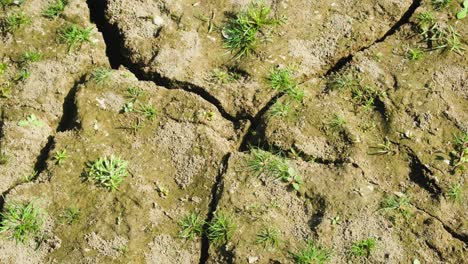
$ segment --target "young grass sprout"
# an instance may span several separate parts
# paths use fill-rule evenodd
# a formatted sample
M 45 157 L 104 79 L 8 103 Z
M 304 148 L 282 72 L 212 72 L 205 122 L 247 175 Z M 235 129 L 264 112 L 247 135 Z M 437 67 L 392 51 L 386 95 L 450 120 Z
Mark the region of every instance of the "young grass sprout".
M 22 12 L 17 12 L 19 13 L 13 13 L 6 17 L 4 22 L 6 30 L 10 32 L 13 32 L 17 30 L 23 26 L 31 23 L 31 18 L 26 15 L 26 14 Z
M 58 41 L 63 44 L 65 44 L 68 46 L 68 50 L 69 54 L 72 50 L 72 49 L 76 47 L 81 48 L 82 44 L 85 42 L 90 42 L 90 35 L 93 29 L 93 27 L 85 28 L 83 28 L 75 24 L 71 24 L 71 25 L 61 28 L 58 33 Z
M 291 113 L 292 109 L 292 108 L 289 102 L 281 102 L 277 101 L 272 107 L 269 113 L 271 117 L 286 117 Z
M 276 67 L 271 69 L 269 75 L 267 79 L 271 88 L 281 93 L 289 95 L 293 99 L 299 102 L 302 102 L 304 95 L 304 90 L 300 89 L 297 82 L 294 77 L 291 68 L 280 68 Z
M 92 180 L 98 185 L 106 188 L 111 191 L 118 190 L 118 188 L 128 173 L 128 162 L 118 157 L 111 155 L 113 156 L 107 157 L 102 157 L 93 162 L 89 162 L 87 165 L 88 169 L 86 174 L 87 178 Z
M 407 54 L 407 58 L 412 61 L 416 61 L 422 58 L 423 54 L 423 51 L 419 48 L 415 48 L 413 49 L 409 49 Z
M 42 53 L 38 51 L 30 50 L 32 51 L 27 51 L 22 54 L 20 60 L 21 64 L 25 65 L 32 62 L 36 62 L 41 60 L 42 58 Z
M 34 238 L 38 236 L 42 230 L 43 224 L 44 224 L 43 215 L 40 210 L 33 205 L 30 201 L 29 203 L 15 203 L 7 204 L 5 208 L 4 212 L 0 213 L 0 233 L 7 233 L 10 237 L 14 239 L 18 242 L 26 242 L 32 237 Z
M 56 0 L 52 2 L 44 9 L 43 14 L 43 16 L 51 19 L 55 19 L 59 17 L 64 11 L 66 6 L 68 5 L 68 1 L 66 0 Z
M 193 212 L 183 217 L 179 224 L 181 228 L 180 235 L 181 238 L 189 240 L 192 240 L 202 235 L 205 222 L 203 218 L 201 217 L 199 213 L 197 213 Z
M 270 17 L 271 9 L 262 1 L 255 2 L 252 2 L 246 10 L 242 11 L 233 17 L 229 19 L 226 26 L 222 30 L 222 34 L 224 42 L 224 47 L 230 51 L 234 56 L 235 59 L 239 59 L 254 53 L 258 42 L 258 38 L 261 33 L 264 37 L 269 33 L 264 30 L 266 26 L 274 26 L 280 24 L 282 20 L 275 19 Z
M 138 108 L 138 112 L 139 112 L 145 116 L 148 120 L 152 121 L 156 118 L 157 114 L 157 111 L 154 106 L 150 104 L 146 104 L 146 105 L 141 104 L 139 110 Z
M 345 128 L 346 122 L 346 121 L 343 117 L 336 114 L 334 114 L 332 119 L 331 119 L 329 123 L 329 127 L 334 131 L 341 131 Z
M 260 149 L 254 148 L 251 151 L 251 156 L 248 162 L 250 168 L 257 173 L 258 176 L 262 174 L 290 184 L 288 185 L 298 192 L 303 182 L 301 175 L 291 166 L 289 164 L 287 160 L 279 155 L 275 155 L 269 152 Z
M 452 200 L 453 201 L 459 203 L 461 203 L 463 199 L 462 196 L 462 185 L 460 184 L 452 184 L 446 194 L 446 196 Z
M 297 253 L 292 253 L 293 258 L 296 264 L 310 264 L 312 263 L 317 264 L 321 264 L 325 263 L 329 261 L 331 257 L 331 252 L 327 249 L 318 246 L 310 240 L 308 240 L 307 243 L 306 247 L 301 250 Z
M 53 159 L 57 165 L 61 166 L 63 162 L 68 158 L 67 151 L 66 149 L 63 149 L 59 151 L 56 151 L 54 156 Z
M 111 71 L 112 70 L 102 67 L 97 67 L 92 73 L 91 78 L 96 84 L 101 85 L 108 83 L 112 76 Z
M 451 164 L 454 172 L 458 169 L 462 171 L 466 170 L 465 169 L 465 163 L 468 163 L 468 132 L 465 132 L 461 134 L 456 136 L 453 142 L 454 146 L 454 150 L 450 153 L 451 159 Z
M 433 6 L 436 10 L 446 9 L 444 8 L 446 8 L 451 4 L 452 0 L 433 0 L 431 1 Z
M 258 244 L 259 244 L 263 245 L 265 249 L 266 248 L 272 249 L 277 248 L 280 242 L 280 233 L 276 228 L 270 227 L 263 227 L 257 235 L 256 242 Z
M 231 217 L 223 212 L 218 211 L 214 213 L 213 218 L 208 226 L 207 232 L 207 236 L 210 241 L 215 244 L 218 245 L 226 244 L 231 238 L 236 228 L 236 227 Z
M 68 207 L 70 208 L 66 208 L 60 216 L 60 221 L 62 224 L 71 225 L 80 219 L 81 215 L 81 213 L 79 209 L 72 207 Z
M 391 211 L 396 211 L 396 212 L 401 214 L 402 215 L 406 218 L 408 218 L 412 215 L 410 211 L 411 205 L 410 198 L 407 196 L 403 194 L 398 194 L 400 195 L 389 196 L 391 197 L 386 197 L 380 204 L 380 210 Z
M 353 256 L 360 257 L 364 257 L 368 258 L 370 256 L 376 245 L 376 240 L 373 238 L 369 238 L 367 239 L 358 241 L 353 243 L 352 247 L 351 248 L 351 253 Z

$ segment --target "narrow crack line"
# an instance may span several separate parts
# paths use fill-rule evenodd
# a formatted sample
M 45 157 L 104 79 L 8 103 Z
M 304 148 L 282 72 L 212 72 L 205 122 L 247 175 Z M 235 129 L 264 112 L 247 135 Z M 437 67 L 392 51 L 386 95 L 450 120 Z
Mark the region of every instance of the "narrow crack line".
M 438 217 L 422 208 L 418 206 L 414 205 L 416 209 L 426 214 L 432 218 L 438 221 L 451 236 L 455 239 L 456 239 L 465 244 L 465 246 L 468 246 L 468 236 L 463 234 L 461 234 L 452 229 L 451 227 L 446 224 Z
M 247 115 L 239 116 L 234 116 L 228 113 L 217 98 L 201 87 L 192 83 L 180 81 L 172 80 L 157 73 L 147 73 L 142 70 L 145 66 L 134 63 L 124 55 L 126 51 L 123 45 L 124 36 L 120 32 L 118 27 L 108 22 L 105 12 L 107 4 L 107 1 L 99 1 L 87 0 L 88 7 L 90 11 L 91 19 L 103 36 L 106 46 L 106 53 L 112 68 L 117 69 L 122 65 L 136 76 L 138 80 L 145 81 L 150 81 L 159 86 L 169 89 L 178 89 L 195 94 L 216 107 L 219 112 L 221 113 L 222 117 L 234 123 L 238 123 L 243 120 L 251 118 Z
M 224 176 L 228 169 L 229 164 L 229 160 L 232 154 L 231 151 L 224 156 L 222 160 L 220 169 L 215 182 L 212 187 L 211 193 L 212 197 L 209 206 L 209 210 L 206 219 L 205 223 L 204 230 L 207 230 L 209 224 L 213 218 L 215 212 L 217 208 L 219 201 L 223 195 L 224 189 Z M 205 231 L 203 233 L 201 241 L 200 264 L 208 263 L 207 262 L 209 258 L 209 254 L 210 242 Z
M 403 25 L 410 23 L 411 18 L 417 9 L 421 6 L 422 0 L 413 0 L 413 1 L 409 8 L 395 24 L 380 38 L 375 41 L 369 45 L 362 48 L 346 56 L 341 58 L 325 73 L 323 77 L 326 77 L 343 69 L 348 63 L 352 61 L 356 53 L 363 52 L 384 41 L 391 36 L 398 32 Z

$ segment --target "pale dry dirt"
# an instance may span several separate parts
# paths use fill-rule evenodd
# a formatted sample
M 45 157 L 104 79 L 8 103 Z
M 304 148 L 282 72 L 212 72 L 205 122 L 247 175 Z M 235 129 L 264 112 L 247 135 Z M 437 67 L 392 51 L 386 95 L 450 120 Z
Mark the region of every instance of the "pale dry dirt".
M 21 5 L 4 6 L 1 10 L 0 62 L 9 66 L 0 77 L 0 85 L 12 87 L 11 95 L 0 97 L 1 118 L 0 129 L 0 209 L 4 212 L 8 203 L 31 202 L 41 210 L 44 224 L 39 236 L 21 244 L 10 239 L 7 232 L 0 234 L 0 263 L 296 263 L 293 255 L 303 249 L 308 239 L 332 252 L 328 263 L 465 263 L 468 240 L 466 170 L 454 170 L 449 160 L 454 147 L 454 136 L 468 132 L 468 65 L 466 56 L 468 20 L 454 18 L 463 1 L 453 1 L 447 9 L 435 10 L 429 0 L 390 0 L 343 1 L 275 0 L 265 2 L 272 10 L 271 16 L 285 18 L 284 23 L 271 29 L 266 40 L 259 43 L 256 53 L 237 61 L 223 46 L 223 26 L 230 16 L 247 7 L 252 1 L 224 0 L 118 0 L 95 1 L 70 0 L 61 17 L 49 19 L 41 15 L 49 0 L 27 0 Z M 180 237 L 180 220 L 193 211 L 209 222 L 220 211 L 231 217 L 236 228 L 227 243 L 212 243 L 205 234 L 188 241 Z M 128 162 L 128 175 L 118 190 L 109 191 L 86 180 L 86 164 L 100 157 L 116 155 Z M 303 183 L 297 192 L 287 184 L 251 169 L 252 148 L 282 154 L 289 165 L 301 175 Z M 431 11 L 442 26 L 457 29 L 461 47 L 460 53 L 430 48 L 417 32 L 418 14 Z M 291 67 L 305 96 L 301 102 L 291 102 L 289 96 L 270 88 L 266 77 L 274 67 Z M 356 102 L 355 95 L 350 89 L 329 89 L 336 76 L 350 76 L 375 89 L 374 107 L 366 108 Z M 92 28 L 90 41 L 68 52 L 66 45 L 57 43 L 57 30 L 71 23 Z M 387 196 L 410 197 L 407 218 L 395 210 L 381 210 L 381 203 Z M 20 11 L 31 17 L 32 22 L 11 33 L 5 30 L 5 17 Z M 274 249 L 258 244 L 258 233 L 267 226 L 279 231 L 280 242 Z M 369 238 L 375 239 L 376 247 L 367 258 L 351 255 L 352 243 Z M 235 81 L 219 82 L 212 79 L 215 70 L 231 71 L 239 76 Z M 41 60 L 24 65 L 19 61 L 23 52 L 39 50 L 43 55 Z M 133 103 L 136 112 L 124 112 L 124 105 L 131 101 L 128 91 L 130 87 L 141 89 L 142 93 Z M 71 224 L 64 223 L 63 214 L 69 208 L 79 209 L 80 217 Z M 108 78 L 102 83 L 92 76 L 97 67 L 109 68 Z M 419 60 L 409 60 L 407 54 L 414 46 L 426 50 Z M 152 121 L 137 110 L 152 105 L 157 113 Z M 458 184 L 461 189 L 461 200 L 455 201 L 448 195 L 451 187 Z M 290 104 L 290 112 L 280 117 L 274 113 L 277 104 Z M 346 121 L 339 129 L 330 129 L 330 122 L 337 115 Z M 67 157 L 62 164 L 57 164 L 54 155 L 66 148 Z M 31 75 L 24 80 L 15 80 L 19 72 L 26 67 Z M 39 119 L 39 124 L 18 125 L 32 115 Z M 389 148 L 380 155 L 374 155 L 381 143 Z

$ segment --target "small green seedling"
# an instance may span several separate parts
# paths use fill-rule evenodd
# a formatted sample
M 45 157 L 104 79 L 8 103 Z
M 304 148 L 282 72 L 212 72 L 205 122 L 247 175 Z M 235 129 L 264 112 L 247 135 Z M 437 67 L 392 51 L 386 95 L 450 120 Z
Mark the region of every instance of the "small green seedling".
M 301 176 L 284 158 L 279 155 L 275 155 L 269 152 L 261 150 L 262 149 L 252 148 L 250 158 L 248 162 L 250 168 L 257 173 L 258 176 L 263 173 L 267 176 L 280 180 L 289 184 L 294 190 L 299 191 L 303 181 Z
M 0 75 L 3 75 L 7 70 L 8 69 L 8 65 L 5 63 L 0 63 Z
M 55 19 L 59 17 L 64 11 L 66 6 L 68 5 L 68 1 L 66 0 L 56 0 L 54 1 L 49 3 L 49 4 L 44 10 L 42 14 L 43 16 L 51 19 Z
M 304 90 L 300 89 L 297 82 L 294 77 L 291 68 L 276 68 L 271 69 L 269 75 L 267 79 L 271 88 L 281 93 L 289 95 L 293 99 L 299 102 L 302 102 L 304 95 Z
M 61 28 L 58 32 L 58 41 L 63 44 L 66 44 L 68 47 L 68 52 L 69 54 L 72 50 L 72 49 L 76 47 L 81 48 L 82 44 L 86 42 L 90 42 L 90 35 L 93 30 L 93 27 L 85 28 L 83 28 L 75 24 L 74 24 Z
M 346 122 L 346 121 L 343 117 L 336 114 L 334 114 L 332 119 L 330 121 L 328 125 L 329 125 L 330 129 L 331 129 L 334 131 L 341 131 L 345 128 Z
M 214 214 L 213 218 L 209 224 L 207 230 L 207 234 L 206 232 L 207 237 L 213 244 L 218 245 L 226 244 L 231 238 L 236 228 L 236 226 L 233 221 L 231 217 L 227 214 L 217 210 Z
M 79 209 L 74 207 L 68 207 L 70 208 L 66 208 L 60 216 L 59 219 L 60 223 L 68 225 L 71 225 L 79 220 L 81 216 L 81 213 Z
M 13 32 L 17 30 L 23 26 L 31 23 L 31 18 L 24 13 L 23 12 L 19 12 L 17 13 L 13 13 L 6 17 L 4 22 L 6 30 L 10 32 Z
M 451 160 L 451 164 L 454 172 L 455 171 L 459 169 L 459 170 L 464 171 L 465 169 L 465 163 L 468 163 L 468 132 L 466 132 L 456 136 L 453 142 L 454 146 L 454 151 L 450 152 Z
M 42 58 L 42 53 L 38 51 L 32 50 L 31 51 L 27 51 L 22 54 L 20 59 L 20 63 L 24 65 L 28 64 L 28 63 L 40 61 Z
M 372 155 L 394 155 L 398 152 L 397 151 L 393 146 L 393 145 L 390 140 L 386 139 L 385 138 L 384 143 L 380 144 L 378 144 L 375 146 L 371 146 L 370 149 L 373 150 L 369 153 L 367 154 Z
M 448 7 L 451 4 L 452 0 L 432 0 L 432 4 L 435 9 L 438 10 L 444 9 Z
M 14 239 L 18 242 L 27 242 L 30 238 L 34 238 L 38 237 L 42 230 L 44 222 L 42 212 L 32 204 L 30 201 L 29 203 L 15 203 L 7 204 L 5 208 L 4 212 L 0 213 L 0 233 L 7 233 L 10 238 Z
M 122 110 L 123 113 L 130 113 L 134 111 L 135 110 L 134 107 L 134 103 L 132 102 L 126 102 L 123 107 Z
M 380 204 L 380 210 L 391 211 L 396 211 L 396 212 L 401 214 L 402 215 L 406 218 L 408 218 L 412 215 L 410 210 L 411 206 L 411 202 L 409 197 L 404 194 L 402 194 L 398 193 L 394 195 L 389 197 L 384 198 L 384 199 Z
M 31 182 L 38 176 L 39 172 L 35 170 L 32 171 L 32 172 L 24 176 L 23 182 L 26 183 Z
M 57 165 L 61 166 L 63 162 L 68 158 L 67 151 L 66 149 L 62 149 L 61 151 L 56 151 L 54 156 L 53 159 Z
M 17 124 L 18 126 L 23 127 L 32 126 L 36 127 L 40 127 L 44 126 L 44 122 L 40 120 L 33 114 L 31 114 L 25 119 L 24 120 L 20 120 Z
M 332 74 L 327 83 L 327 90 L 333 91 L 334 90 L 343 90 L 350 89 L 354 87 L 360 86 L 361 80 L 356 78 L 351 74 L 349 73 L 345 73 L 340 72 Z
M 87 178 L 92 180 L 98 185 L 106 188 L 111 191 L 118 190 L 118 188 L 128 173 L 128 162 L 113 155 L 109 157 L 102 157 L 93 162 L 88 162 L 87 165 L 88 169 L 86 174 Z
M 263 245 L 264 248 L 274 249 L 278 247 L 280 242 L 280 232 L 276 228 L 270 227 L 263 227 L 257 235 L 256 239 L 256 243 L 259 244 Z
M 310 264 L 312 263 L 317 264 L 321 264 L 326 263 L 330 260 L 331 256 L 331 252 L 329 250 L 317 245 L 310 240 L 307 240 L 307 244 L 306 247 L 301 250 L 297 253 L 291 253 L 294 260 L 296 264 Z
M 410 49 L 407 54 L 407 57 L 409 60 L 416 61 L 422 58 L 423 54 L 423 51 L 419 48 L 413 48 L 415 49 Z
M 9 82 L 5 82 L 5 83 L 0 84 L 0 98 L 10 98 L 13 91 Z
M 17 75 L 15 79 L 15 81 L 24 81 L 26 80 L 31 76 L 31 72 L 26 68 L 22 68 L 18 74 Z
M 373 109 L 375 105 L 375 101 L 381 96 L 385 96 L 383 95 L 385 94 L 379 91 L 375 88 L 367 85 L 362 86 L 358 85 L 360 86 L 355 86 L 351 88 L 352 97 L 356 104 L 361 106 L 367 111 Z
M 157 111 L 154 106 L 150 104 L 145 104 L 147 105 L 140 104 L 139 108 L 137 111 L 145 116 L 148 120 L 152 121 L 156 118 L 157 114 Z
M 331 223 L 333 226 L 340 225 L 341 223 L 341 218 L 338 214 L 336 217 L 335 215 L 332 219 L 331 217 Z
M 369 257 L 376 246 L 376 240 L 373 238 L 369 238 L 367 239 L 358 241 L 353 243 L 352 247 L 351 248 L 351 253 L 353 256 L 360 257 L 364 257 L 368 258 Z
M 447 191 L 446 196 L 452 200 L 453 201 L 459 203 L 461 203 L 463 199 L 462 196 L 462 185 L 458 183 L 459 184 L 454 184 L 450 186 L 449 190 Z
M 457 13 L 457 19 L 462 19 L 466 17 L 468 13 L 468 0 L 465 0 L 462 5 L 462 10 Z
M 141 97 L 144 95 L 144 90 L 138 87 L 134 86 L 130 86 L 127 90 L 128 96 L 131 102 L 135 102 Z
M 198 213 L 193 212 L 183 217 L 181 221 L 180 220 L 179 225 L 181 228 L 181 232 L 180 230 L 179 236 L 184 239 L 191 240 L 195 239 L 196 237 L 200 237 L 203 233 L 203 228 L 205 224 L 205 220 L 201 217 L 199 213 Z
M 98 67 L 92 72 L 91 77 L 91 78 L 96 84 L 101 85 L 108 83 L 112 76 L 112 74 L 111 70 L 103 67 Z
M 224 42 L 224 47 L 230 51 L 234 56 L 235 59 L 240 59 L 254 53 L 258 44 L 258 39 L 260 34 L 266 37 L 265 27 L 270 26 L 275 26 L 280 24 L 281 20 L 272 18 L 270 17 L 271 9 L 265 5 L 264 1 L 259 1 L 257 2 L 252 2 L 247 9 L 239 13 L 228 21 L 227 25 L 222 30 L 222 34 Z
M 449 51 L 462 55 L 464 48 L 462 47 L 462 43 L 460 39 L 461 35 L 451 26 L 442 28 L 439 24 L 434 24 L 434 26 L 430 29 L 431 33 L 431 37 L 426 38 L 428 41 L 432 42 L 433 48 L 437 50 Z
M 213 70 L 211 76 L 211 82 L 218 84 L 225 84 L 234 82 L 240 79 L 240 75 L 234 72 L 227 71 L 222 69 L 217 68 Z
M 286 117 L 291 113 L 292 109 L 291 104 L 288 102 L 281 102 L 277 101 L 272 107 L 270 111 L 269 112 L 270 116 L 273 117 L 277 118 L 280 117 Z

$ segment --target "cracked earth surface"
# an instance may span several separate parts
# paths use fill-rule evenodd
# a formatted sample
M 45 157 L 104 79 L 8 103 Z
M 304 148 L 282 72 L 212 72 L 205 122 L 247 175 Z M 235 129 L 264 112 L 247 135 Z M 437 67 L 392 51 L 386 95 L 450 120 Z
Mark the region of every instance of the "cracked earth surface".
M 454 170 L 449 158 L 454 148 L 454 136 L 468 132 L 468 66 L 465 54 L 430 48 L 417 31 L 420 13 L 431 12 L 442 26 L 451 26 L 458 31 L 462 49 L 466 48 L 467 20 L 454 19 L 460 1 L 455 1 L 446 9 L 434 10 L 431 1 L 390 0 L 344 1 L 273 0 L 266 2 L 274 16 L 287 18 L 257 47 L 258 53 L 235 61 L 223 46 L 222 28 L 228 17 L 249 5 L 250 1 L 238 0 L 205 1 L 148 0 L 130 1 L 116 0 L 98 1 L 70 0 L 62 15 L 52 20 L 41 16 L 49 0 L 26 0 L 21 6 L 5 6 L 0 13 L 2 21 L 9 15 L 20 11 L 30 16 L 33 22 L 12 33 L 1 34 L 0 61 L 9 66 L 0 77 L 2 87 L 12 87 L 11 95 L 1 97 L 0 149 L 2 160 L 0 167 L 0 209 L 4 212 L 9 203 L 32 202 L 43 212 L 45 221 L 40 236 L 20 244 L 0 233 L 0 263 L 300 263 L 292 256 L 305 247 L 308 239 L 330 251 L 329 263 L 455 263 L 464 263 L 468 240 L 465 170 Z M 180 219 L 192 212 L 197 212 L 209 223 L 219 211 L 229 214 L 236 226 L 227 243 L 214 243 L 204 234 L 190 241 L 180 237 Z M 114 154 L 128 161 L 128 175 L 118 190 L 110 192 L 82 179 L 88 162 Z M 303 182 L 297 192 L 285 183 L 253 171 L 249 166 L 255 151 L 282 153 L 288 165 L 300 174 Z M 276 67 L 291 67 L 305 97 L 299 102 L 269 87 L 267 76 Z M 70 23 L 92 29 L 90 41 L 68 53 L 66 45 L 57 43 L 57 30 Z M 373 87 L 373 107 L 361 106 L 353 89 L 330 89 L 339 76 L 352 76 L 363 87 Z M 135 106 L 153 105 L 157 113 L 154 120 L 147 120 L 138 111 L 122 112 L 123 107 L 129 102 L 128 87 L 137 87 L 142 93 L 135 102 Z M 273 250 L 257 243 L 258 233 L 266 227 L 278 229 L 280 242 Z M 373 237 L 376 247 L 367 257 L 359 258 L 350 253 L 353 242 Z M 411 199 L 404 209 L 410 216 L 380 208 L 386 197 L 404 197 Z M 19 61 L 23 52 L 39 50 L 43 58 L 26 66 L 31 75 L 23 80 L 15 79 L 24 66 Z M 213 70 L 233 71 L 240 77 L 230 82 L 213 82 Z M 80 218 L 70 226 L 59 219 L 68 207 L 80 210 Z M 408 60 L 407 51 L 415 46 L 427 50 L 420 60 Z M 111 68 L 107 82 L 98 82 L 93 74 L 97 68 Z M 454 184 L 461 187 L 461 199 L 455 202 L 448 193 Z M 24 126 L 19 123 L 33 114 L 41 124 Z M 330 127 L 331 120 L 338 116 L 345 121 L 338 130 Z M 53 157 L 65 148 L 68 156 L 61 165 Z M 278 105 L 289 105 L 289 113 L 279 116 L 275 114 Z

